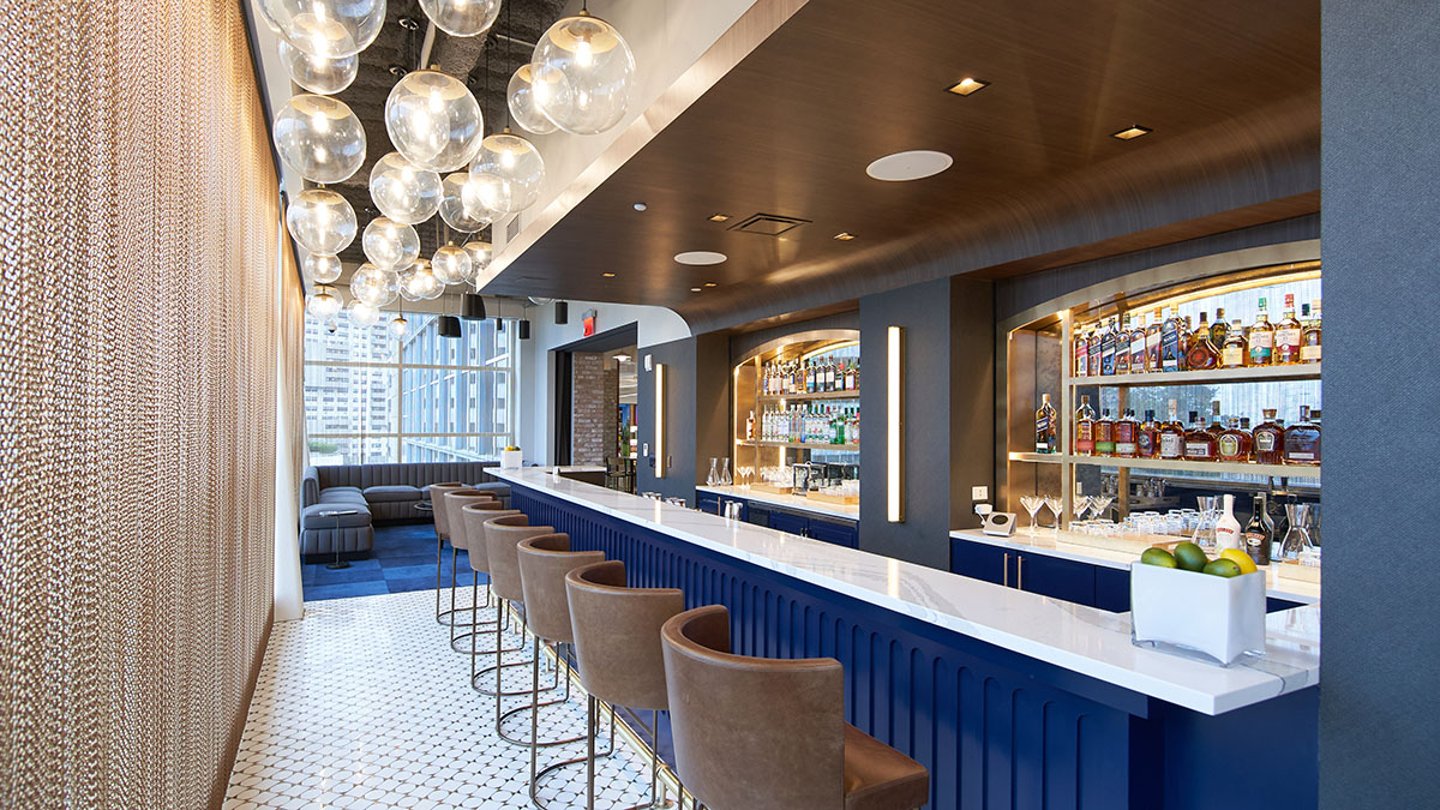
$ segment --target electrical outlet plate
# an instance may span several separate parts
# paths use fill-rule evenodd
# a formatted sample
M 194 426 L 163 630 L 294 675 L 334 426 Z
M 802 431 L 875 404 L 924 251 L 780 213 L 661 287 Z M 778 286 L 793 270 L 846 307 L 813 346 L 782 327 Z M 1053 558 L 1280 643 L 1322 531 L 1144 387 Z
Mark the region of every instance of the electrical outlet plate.
M 988 486 L 972 486 L 972 501 L 983 501 L 988 500 Z

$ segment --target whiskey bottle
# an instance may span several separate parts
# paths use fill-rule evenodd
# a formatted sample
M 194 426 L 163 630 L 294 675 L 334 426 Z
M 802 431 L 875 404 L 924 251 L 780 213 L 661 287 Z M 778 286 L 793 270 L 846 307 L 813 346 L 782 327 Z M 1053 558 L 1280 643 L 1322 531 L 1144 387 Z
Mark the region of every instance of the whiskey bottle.
M 1101 418 L 1095 424 L 1095 456 L 1115 456 L 1114 422 L 1111 417 L 1109 409 L 1103 409 Z
M 1284 463 L 1291 465 L 1317 466 L 1321 464 L 1321 430 L 1319 425 L 1311 421 L 1310 409 L 1308 405 L 1301 405 L 1299 411 L 1299 421 L 1284 429 Z
M 1138 437 L 1141 425 L 1135 420 L 1135 413 L 1133 409 L 1127 409 L 1120 420 L 1114 424 L 1114 455 L 1124 458 L 1133 458 L 1137 456 L 1138 450 Z
M 1213 369 L 1220 365 L 1220 349 L 1211 341 L 1211 328 L 1207 322 L 1205 313 L 1201 313 L 1200 324 L 1191 335 L 1185 361 L 1186 370 L 1196 370 Z
M 1203 461 L 1214 461 L 1216 457 L 1216 439 L 1208 432 L 1200 421 L 1198 411 L 1189 412 L 1190 426 L 1184 433 L 1184 456 L 1186 460 Z
M 1274 344 L 1274 328 L 1269 321 L 1267 311 L 1267 301 L 1262 296 L 1259 300 L 1259 310 L 1256 322 L 1249 328 L 1247 338 L 1247 350 L 1248 366 L 1267 366 L 1272 364 Z
M 1161 349 L 1163 326 L 1161 309 L 1157 308 L 1152 312 L 1152 321 L 1146 330 L 1146 350 L 1144 368 L 1145 372 L 1156 372 L 1161 371 Z
M 1273 362 L 1277 365 L 1290 365 L 1299 363 L 1302 332 L 1302 325 L 1295 315 L 1294 295 L 1287 293 L 1284 300 L 1286 305 L 1282 311 L 1282 320 L 1275 326 L 1274 337 Z
M 1087 333 L 1077 329 L 1074 341 L 1074 377 L 1087 377 L 1089 366 L 1088 351 L 1089 341 Z
M 1098 323 L 1091 328 L 1088 337 L 1088 376 L 1097 377 L 1101 375 L 1102 339 L 1103 324 Z
M 1137 434 L 1136 441 L 1137 456 L 1143 458 L 1154 458 L 1158 451 L 1158 433 L 1159 427 L 1155 420 L 1153 410 L 1146 410 L 1144 422 L 1140 424 Z
M 1264 421 L 1254 429 L 1252 436 L 1254 460 L 1262 464 L 1281 464 L 1284 451 L 1284 429 L 1276 419 L 1277 410 L 1272 408 L 1263 409 Z
M 1145 339 L 1146 334 L 1145 317 L 1143 313 L 1138 316 L 1135 328 L 1131 332 L 1129 336 L 1129 367 L 1130 373 L 1141 373 L 1145 371 Z
M 1178 314 L 1174 312 L 1172 308 L 1162 327 L 1160 353 L 1160 370 L 1166 372 L 1175 372 L 1181 370 L 1180 361 L 1182 354 L 1181 336 L 1182 322 Z
M 1211 421 L 1206 431 L 1218 439 L 1219 435 L 1224 432 L 1225 428 L 1221 415 L 1221 404 L 1219 400 L 1213 400 L 1212 405 Z
M 1242 532 L 1243 549 L 1257 566 L 1269 565 L 1271 546 L 1274 540 L 1273 533 L 1273 524 L 1266 524 L 1266 496 L 1262 492 L 1253 495 L 1251 519 Z
M 1075 413 L 1075 429 L 1074 452 L 1078 455 L 1093 455 L 1095 448 L 1095 413 L 1090 404 L 1090 399 L 1088 395 L 1082 395 L 1080 406 Z
M 1112 376 L 1116 374 L 1116 357 L 1118 345 L 1118 329 L 1112 319 L 1107 326 L 1102 327 L 1101 342 L 1101 351 L 1100 374 L 1104 376 Z
M 1303 326 L 1300 351 L 1300 359 L 1302 363 L 1321 363 L 1321 340 L 1322 336 L 1321 315 L 1321 304 L 1320 299 L 1315 299 L 1311 308 L 1311 319 Z
M 816 370 L 814 366 L 810 361 L 805 361 L 805 393 L 815 393 L 816 389 Z
M 1244 367 L 1247 363 L 1247 343 L 1245 333 L 1240 321 L 1235 318 L 1227 332 L 1226 338 L 1221 353 L 1221 367 L 1228 368 Z
M 1036 412 L 1036 446 L 1034 450 L 1038 453 L 1050 454 L 1059 452 L 1057 432 L 1058 427 L 1055 409 L 1052 404 L 1050 395 L 1046 392 L 1042 397 L 1042 404 Z
M 1240 420 L 1232 417 L 1227 428 L 1217 438 L 1217 456 L 1220 461 L 1227 462 L 1246 462 L 1250 460 L 1252 439 L 1250 433 L 1240 428 Z
M 1129 374 L 1130 370 L 1130 347 L 1131 325 L 1130 315 L 1126 314 L 1123 318 L 1121 327 L 1116 334 L 1116 351 L 1114 363 L 1114 374 L 1119 375 Z
M 1218 349 L 1224 346 L 1228 335 L 1229 327 L 1224 317 L 1225 311 L 1223 307 L 1218 307 L 1216 311 L 1215 319 L 1212 323 L 1210 329 L 1210 339 L 1212 344 Z
M 1160 425 L 1158 431 L 1159 457 L 1163 459 L 1180 459 L 1184 457 L 1185 447 L 1185 428 L 1177 419 L 1177 401 L 1172 398 L 1169 402 L 1169 420 Z

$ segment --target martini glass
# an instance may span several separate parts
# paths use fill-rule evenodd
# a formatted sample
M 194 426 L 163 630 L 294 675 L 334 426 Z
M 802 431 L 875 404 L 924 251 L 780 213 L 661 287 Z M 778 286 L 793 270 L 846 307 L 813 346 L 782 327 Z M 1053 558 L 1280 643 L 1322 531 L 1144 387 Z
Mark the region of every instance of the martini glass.
M 1091 506 L 1093 502 L 1092 496 L 1076 495 L 1072 503 L 1072 509 L 1076 520 L 1083 519 L 1084 514 Z
M 1090 496 L 1089 501 L 1089 507 L 1091 511 L 1091 519 L 1095 519 L 1104 514 L 1114 500 L 1114 496 Z
M 1019 500 L 1022 506 L 1028 513 L 1030 517 L 1030 524 L 1028 528 L 1028 534 L 1034 537 L 1037 533 L 1037 525 L 1036 516 L 1038 512 L 1045 504 L 1046 500 L 1043 496 L 1035 495 L 1022 495 Z
M 1060 496 L 1046 495 L 1044 499 L 1045 504 L 1055 516 L 1055 521 L 1054 530 L 1058 533 L 1060 525 L 1060 518 L 1064 509 L 1063 500 Z

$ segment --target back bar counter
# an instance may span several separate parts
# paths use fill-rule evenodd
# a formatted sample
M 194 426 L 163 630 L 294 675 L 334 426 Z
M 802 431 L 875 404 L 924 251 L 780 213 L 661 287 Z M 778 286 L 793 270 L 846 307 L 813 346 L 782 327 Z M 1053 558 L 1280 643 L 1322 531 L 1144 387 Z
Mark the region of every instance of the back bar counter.
M 759 657 L 836 657 L 846 668 L 846 719 L 930 768 L 933 808 L 985 808 L 1314 808 L 1317 804 L 1319 608 L 1309 605 L 1268 615 L 1267 653 L 1227 669 L 1131 645 L 1129 615 L 1079 605 L 574 481 L 530 468 L 492 472 L 513 486 L 513 504 L 533 521 L 570 534 L 577 550 L 599 550 L 626 563 L 633 587 L 682 587 L 689 607 L 720 602 L 731 610 L 735 651 Z

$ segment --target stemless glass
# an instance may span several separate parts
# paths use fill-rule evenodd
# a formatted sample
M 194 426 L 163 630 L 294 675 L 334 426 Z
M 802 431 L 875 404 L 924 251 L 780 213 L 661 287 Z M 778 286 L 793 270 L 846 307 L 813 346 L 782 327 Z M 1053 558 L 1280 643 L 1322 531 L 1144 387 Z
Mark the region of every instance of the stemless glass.
M 1035 536 L 1037 533 L 1037 525 L 1036 516 L 1041 507 L 1045 505 L 1045 497 L 1037 495 L 1022 495 L 1019 500 L 1023 508 L 1028 512 L 1030 519 L 1030 524 L 1027 531 L 1030 536 Z

